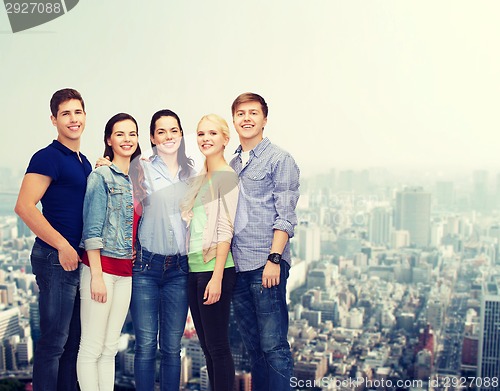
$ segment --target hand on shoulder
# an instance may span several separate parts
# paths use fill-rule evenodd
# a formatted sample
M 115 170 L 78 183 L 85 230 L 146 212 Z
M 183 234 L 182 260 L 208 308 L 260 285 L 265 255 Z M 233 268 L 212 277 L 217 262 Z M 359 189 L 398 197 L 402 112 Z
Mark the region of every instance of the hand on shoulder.
M 111 166 L 112 162 L 110 160 L 109 156 L 105 156 L 107 157 L 99 157 L 96 162 L 95 167 L 96 168 L 103 166 Z

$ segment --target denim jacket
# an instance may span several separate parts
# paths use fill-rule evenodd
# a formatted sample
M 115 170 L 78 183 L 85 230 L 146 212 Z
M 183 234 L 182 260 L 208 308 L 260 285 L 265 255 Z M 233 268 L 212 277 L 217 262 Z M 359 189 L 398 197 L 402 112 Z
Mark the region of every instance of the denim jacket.
M 102 166 L 93 171 L 88 177 L 87 188 L 84 201 L 83 214 L 84 223 L 82 240 L 79 246 L 88 250 L 101 249 L 101 255 L 122 259 L 131 259 L 133 247 L 132 239 L 133 231 L 133 208 L 132 186 L 129 176 L 124 174 L 115 164 L 108 166 Z

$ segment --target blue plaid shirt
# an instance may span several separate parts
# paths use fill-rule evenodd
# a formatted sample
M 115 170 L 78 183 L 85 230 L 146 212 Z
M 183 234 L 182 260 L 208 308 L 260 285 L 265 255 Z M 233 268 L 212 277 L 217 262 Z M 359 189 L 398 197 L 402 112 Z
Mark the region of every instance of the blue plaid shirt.
M 294 236 L 294 228 L 297 222 L 295 210 L 299 197 L 299 169 L 292 156 L 272 143 L 266 137 L 251 151 L 248 163 L 243 168 L 241 158 L 241 145 L 236 151 L 237 155 L 231 160 L 230 165 L 238 175 L 240 180 L 240 192 L 235 222 L 235 230 L 232 242 L 232 252 L 237 271 L 241 272 L 255 270 L 265 265 L 270 251 L 275 229 L 286 232 L 290 238 Z M 288 241 L 281 257 L 291 265 L 290 246 Z

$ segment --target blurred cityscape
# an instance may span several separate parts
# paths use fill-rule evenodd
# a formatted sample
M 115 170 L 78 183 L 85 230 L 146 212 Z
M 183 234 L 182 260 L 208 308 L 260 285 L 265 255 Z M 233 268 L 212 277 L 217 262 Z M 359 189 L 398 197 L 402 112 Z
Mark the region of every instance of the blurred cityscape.
M 479 170 L 448 178 L 442 174 L 409 172 L 397 175 L 387 169 L 333 170 L 302 179 L 298 212 L 299 222 L 292 242 L 294 257 L 288 285 L 290 320 L 289 338 L 295 361 L 294 376 L 291 380 L 292 388 L 300 390 L 499 390 L 500 368 L 500 174 Z M 37 287 L 28 258 L 34 238 L 23 222 L 14 215 L 13 209 L 22 175 L 6 168 L 0 168 L 0 378 L 16 378 L 29 386 L 33 353 L 39 334 Z M 181 384 L 184 390 L 209 390 L 206 367 L 192 322 L 188 317 L 183 343 Z M 116 390 L 133 390 L 134 332 L 129 317 L 124 327 L 120 349 L 116 359 Z M 231 320 L 231 345 L 238 372 L 234 390 L 251 391 L 250 365 L 235 325 Z

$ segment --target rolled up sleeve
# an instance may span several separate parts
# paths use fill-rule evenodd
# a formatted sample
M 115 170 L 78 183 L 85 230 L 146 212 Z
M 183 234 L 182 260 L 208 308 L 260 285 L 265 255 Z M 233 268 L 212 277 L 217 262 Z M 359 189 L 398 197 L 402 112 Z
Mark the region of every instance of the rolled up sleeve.
M 273 229 L 280 230 L 286 232 L 291 239 L 294 235 L 294 229 L 297 224 L 296 207 L 300 195 L 299 188 L 299 184 L 300 171 L 294 160 L 290 155 L 286 154 L 283 159 L 278 160 L 273 171 L 273 182 L 274 184 L 273 195 L 277 216 L 273 225 Z
M 103 249 L 103 238 L 102 236 L 106 213 L 108 193 L 106 189 L 104 178 L 94 171 L 89 175 L 87 183 L 87 188 L 84 201 L 83 214 L 84 225 L 83 228 L 83 241 L 85 250 Z

